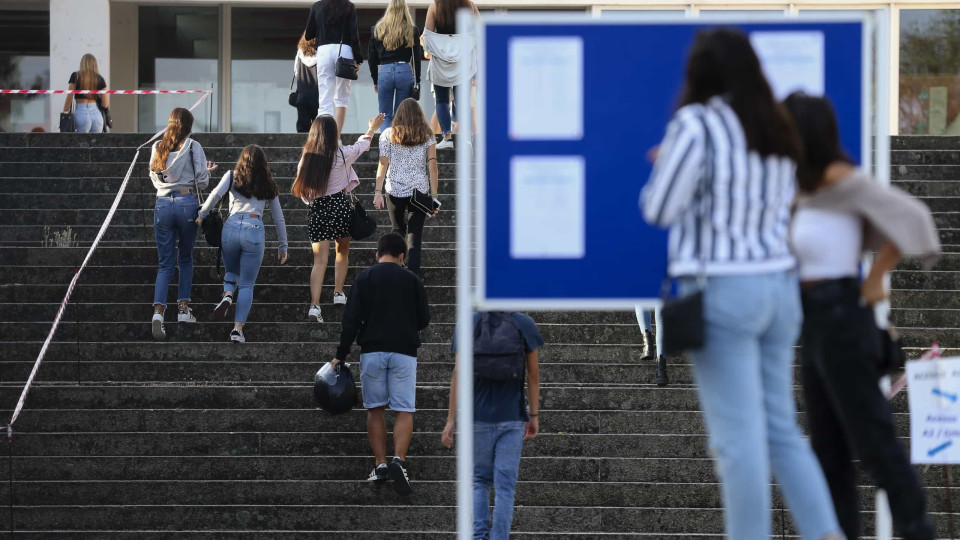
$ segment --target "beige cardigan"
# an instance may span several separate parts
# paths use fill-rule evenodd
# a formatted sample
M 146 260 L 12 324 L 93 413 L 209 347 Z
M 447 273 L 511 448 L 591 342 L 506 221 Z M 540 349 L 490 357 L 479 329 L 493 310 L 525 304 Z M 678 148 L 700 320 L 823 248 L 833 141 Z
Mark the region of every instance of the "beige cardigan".
M 926 205 L 914 197 L 896 188 L 880 184 L 858 169 L 854 174 L 835 184 L 808 195 L 801 195 L 796 202 L 796 209 L 805 208 L 859 215 L 864 221 L 864 251 L 878 251 L 886 240 L 892 242 L 904 256 L 918 257 L 922 260 L 924 268 L 928 269 L 936 263 L 941 251 L 939 236 L 930 210 Z

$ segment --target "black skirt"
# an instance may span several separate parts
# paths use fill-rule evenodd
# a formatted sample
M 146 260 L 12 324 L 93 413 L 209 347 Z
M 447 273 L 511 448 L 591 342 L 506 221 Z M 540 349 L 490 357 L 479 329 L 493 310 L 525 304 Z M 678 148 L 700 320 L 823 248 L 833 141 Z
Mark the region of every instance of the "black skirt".
M 351 224 L 352 210 L 350 202 L 345 193 L 341 192 L 315 199 L 311 204 L 308 219 L 308 231 L 311 242 L 329 241 L 351 236 Z

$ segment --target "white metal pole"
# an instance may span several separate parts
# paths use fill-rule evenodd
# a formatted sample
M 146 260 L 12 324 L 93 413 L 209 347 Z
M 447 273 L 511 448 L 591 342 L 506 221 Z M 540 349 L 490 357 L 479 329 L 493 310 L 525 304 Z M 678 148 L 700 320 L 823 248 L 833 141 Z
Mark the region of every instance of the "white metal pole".
M 471 540 L 473 536 L 473 512 L 472 489 L 473 467 L 473 320 L 471 237 L 473 195 L 472 166 L 473 161 L 471 139 L 472 130 L 471 81 L 472 75 L 462 63 L 457 91 L 454 97 L 459 106 L 459 135 L 456 142 L 457 168 L 457 200 L 456 204 L 457 250 L 457 350 L 458 354 L 457 439 L 457 522 L 458 540 Z M 471 51 L 475 30 L 473 13 L 465 8 L 458 12 L 457 27 L 462 40 L 461 50 Z

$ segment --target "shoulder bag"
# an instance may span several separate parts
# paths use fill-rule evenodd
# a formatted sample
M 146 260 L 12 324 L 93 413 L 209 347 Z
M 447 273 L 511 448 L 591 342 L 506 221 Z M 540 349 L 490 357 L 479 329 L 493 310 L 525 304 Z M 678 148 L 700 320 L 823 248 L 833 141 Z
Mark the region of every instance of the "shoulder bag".
M 419 102 L 421 95 L 421 89 L 419 81 L 416 78 L 416 64 L 414 63 L 420 61 L 416 56 L 415 42 L 411 46 L 411 59 L 410 63 L 411 67 L 411 73 L 414 78 L 414 83 L 411 89 L 411 96 L 414 100 Z
M 73 95 L 74 98 L 71 105 L 70 111 L 60 113 L 59 130 L 62 133 L 76 132 L 76 125 L 74 112 L 76 103 L 75 95 Z
M 353 240 L 362 240 L 368 238 L 376 232 L 377 224 L 375 220 L 367 214 L 360 201 L 352 191 L 347 194 L 350 198 L 351 202 L 351 236 Z M 348 167 L 344 156 L 342 150 L 339 150 L 344 163 L 344 167 Z
M 357 64 L 354 59 L 342 57 L 342 48 L 347 24 L 344 20 L 344 28 L 342 34 L 338 51 L 338 57 L 336 62 L 335 71 L 336 77 L 352 80 L 358 80 L 358 73 Z M 357 54 L 355 50 L 353 54 Z
M 678 299 L 667 300 L 671 282 L 669 278 L 665 279 L 662 295 L 664 299 L 661 314 L 663 328 L 657 329 L 663 335 L 663 349 L 670 354 L 680 354 L 684 352 L 703 348 L 705 341 L 704 294 L 707 285 L 706 264 L 706 255 L 700 243 L 699 229 L 696 233 L 696 250 L 700 261 L 697 278 L 697 290 L 693 293 Z M 713 159 L 712 154 L 712 142 L 705 120 L 701 118 L 705 131 L 705 154 L 708 164 L 699 185 L 700 205 L 698 210 L 700 219 L 708 219 L 706 202 L 707 182 L 712 176 Z
M 436 211 L 439 206 L 433 197 L 414 188 L 410 201 L 411 206 L 420 212 L 430 217 Z

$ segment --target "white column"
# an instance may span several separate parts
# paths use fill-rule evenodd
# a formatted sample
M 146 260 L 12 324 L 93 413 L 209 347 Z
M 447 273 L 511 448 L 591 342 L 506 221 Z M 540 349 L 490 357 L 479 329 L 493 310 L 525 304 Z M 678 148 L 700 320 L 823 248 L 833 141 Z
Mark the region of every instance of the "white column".
M 110 7 L 109 0 L 85 0 L 81 2 L 74 0 L 50 0 L 50 64 L 51 86 L 56 89 L 66 89 L 70 74 L 78 69 L 82 55 L 88 53 L 93 54 L 97 59 L 99 70 L 110 86 Z M 51 101 L 51 116 L 54 129 L 58 126 L 59 116 L 64 104 L 64 96 L 55 96 Z

